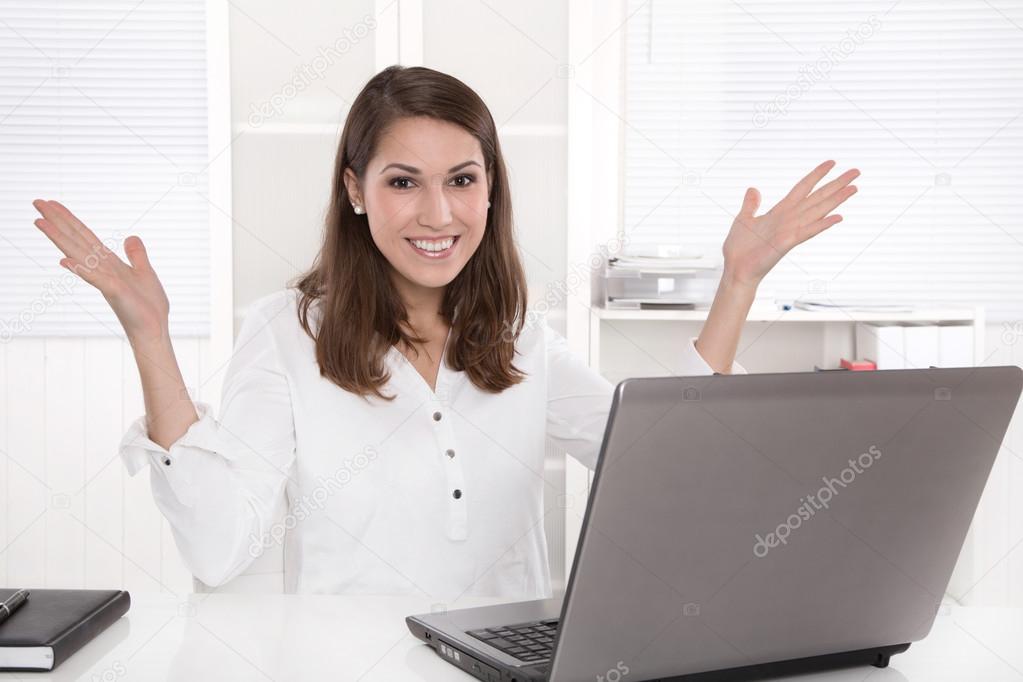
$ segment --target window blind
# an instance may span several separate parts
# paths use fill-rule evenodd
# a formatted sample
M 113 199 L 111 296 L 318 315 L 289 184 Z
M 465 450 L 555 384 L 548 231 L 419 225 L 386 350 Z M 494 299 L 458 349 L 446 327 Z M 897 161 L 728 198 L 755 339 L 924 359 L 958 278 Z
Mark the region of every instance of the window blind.
M 1023 1 L 874 0 L 819 2 L 808 0 L 672 1 L 627 0 L 625 67 L 623 229 L 630 245 L 670 243 L 717 255 L 747 186 L 760 188 L 765 212 L 817 163 L 833 157 L 838 163 L 830 178 L 851 167 L 861 168 L 860 193 L 839 210 L 846 220 L 790 252 L 763 284 L 787 299 L 809 294 L 923 305 L 985 306 L 991 320 L 1019 319 L 1023 312 L 1023 194 L 1020 190 L 1020 159 L 1023 155 Z
M 123 260 L 123 238 L 136 233 L 143 239 L 171 302 L 171 334 L 205 336 L 209 334 L 209 211 L 206 170 L 209 163 L 207 105 L 205 2 L 201 0 L 61 1 L 6 0 L 0 13 L 0 326 L 0 337 L 123 334 L 120 324 L 99 291 L 58 265 L 63 254 L 32 223 L 39 215 L 31 204 L 34 198 L 58 199 L 74 212 Z

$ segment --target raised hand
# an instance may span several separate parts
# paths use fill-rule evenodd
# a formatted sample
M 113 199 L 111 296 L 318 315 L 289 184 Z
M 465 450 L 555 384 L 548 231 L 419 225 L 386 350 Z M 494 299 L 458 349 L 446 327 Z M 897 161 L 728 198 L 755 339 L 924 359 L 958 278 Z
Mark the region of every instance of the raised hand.
M 831 212 L 857 192 L 856 186 L 850 184 L 861 172 L 855 168 L 815 190 L 814 188 L 834 166 L 835 162 L 830 160 L 821 164 L 796 184 L 788 194 L 766 213 L 756 216 L 761 200 L 760 192 L 754 188 L 747 189 L 741 210 L 734 221 L 722 247 L 726 274 L 735 282 L 755 286 L 789 250 L 842 220 L 842 216 Z
M 141 239 L 133 234 L 124 240 L 124 249 L 130 264 L 124 262 L 110 250 L 69 210 L 59 202 L 37 199 L 32 203 L 42 216 L 33 222 L 65 255 L 59 263 L 99 290 L 113 309 L 130 340 L 142 339 L 149 340 L 167 333 L 169 302 L 163 287 L 151 265 Z

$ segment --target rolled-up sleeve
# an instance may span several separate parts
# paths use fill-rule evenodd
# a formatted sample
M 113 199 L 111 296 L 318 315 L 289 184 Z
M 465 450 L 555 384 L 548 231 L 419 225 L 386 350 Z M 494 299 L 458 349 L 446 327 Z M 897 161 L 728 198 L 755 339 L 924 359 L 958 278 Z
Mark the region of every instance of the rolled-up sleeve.
M 284 502 L 286 483 L 293 473 L 296 443 L 290 391 L 269 323 L 268 314 L 287 314 L 287 311 L 265 311 L 253 305 L 243 321 L 224 378 L 219 420 L 214 417 L 209 403 L 194 402 L 199 418 L 167 450 L 149 438 L 145 414 L 134 420 L 120 442 L 119 454 L 132 477 L 149 464 L 150 482 L 156 506 L 167 519 L 186 566 L 200 580 L 210 586 L 220 585 L 242 572 L 261 552 L 276 510 Z
M 615 388 L 607 379 L 591 368 L 569 348 L 566 339 L 544 322 L 543 326 L 546 341 L 548 390 L 547 395 L 547 437 L 590 469 L 596 468 Z M 697 337 L 689 337 L 686 343 L 682 344 L 679 376 L 697 376 L 714 374 L 714 370 L 699 353 L 695 345 Z M 747 374 L 746 370 L 738 363 L 733 363 L 732 374 Z

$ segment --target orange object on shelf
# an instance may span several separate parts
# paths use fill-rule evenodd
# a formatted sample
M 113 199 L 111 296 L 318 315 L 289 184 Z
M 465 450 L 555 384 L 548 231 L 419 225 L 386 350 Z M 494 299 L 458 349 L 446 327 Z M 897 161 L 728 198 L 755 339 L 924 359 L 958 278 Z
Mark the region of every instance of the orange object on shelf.
M 850 360 L 842 358 L 839 365 L 843 368 L 854 371 L 863 371 L 876 370 L 877 368 L 875 362 L 868 360 Z

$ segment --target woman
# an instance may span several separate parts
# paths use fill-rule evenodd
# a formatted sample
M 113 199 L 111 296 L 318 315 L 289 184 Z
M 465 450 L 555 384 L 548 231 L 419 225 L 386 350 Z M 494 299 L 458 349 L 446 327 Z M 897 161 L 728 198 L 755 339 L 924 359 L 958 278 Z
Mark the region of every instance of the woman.
M 543 322 L 525 324 L 526 286 L 514 241 L 508 180 L 493 119 L 479 96 L 456 78 L 428 69 L 391 67 L 376 75 L 357 97 L 348 115 L 338 150 L 324 243 L 311 269 L 292 287 L 255 301 L 244 320 L 227 370 L 218 420 L 206 403 L 189 400 L 168 336 L 168 301 L 140 239 L 132 235 L 123 242 L 129 264 L 107 250 L 91 231 L 58 202 L 37 200 L 38 227 L 65 255 L 60 263 L 100 290 L 123 324 L 138 363 L 147 412 L 125 433 L 120 452 L 132 475 L 150 463 L 152 490 L 188 567 L 204 584 L 219 585 L 242 572 L 270 543 L 284 541 L 286 592 L 414 593 L 449 602 L 466 593 L 526 599 L 551 596 L 543 518 L 558 494 L 542 480 L 545 437 L 594 468 L 614 386 L 569 353 L 565 341 Z M 743 371 L 733 363 L 740 331 L 759 282 L 789 249 L 841 220 L 830 212 L 854 193 L 855 169 L 814 190 L 834 164 L 826 161 L 808 175 L 775 208 L 757 217 L 760 194 L 751 188 L 723 245 L 724 275 L 700 337 L 679 344 L 680 364 L 686 374 Z M 278 524 L 272 520 L 286 493 L 291 510 Z

